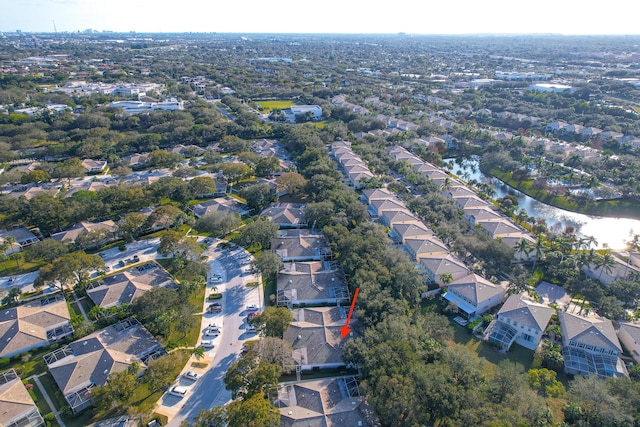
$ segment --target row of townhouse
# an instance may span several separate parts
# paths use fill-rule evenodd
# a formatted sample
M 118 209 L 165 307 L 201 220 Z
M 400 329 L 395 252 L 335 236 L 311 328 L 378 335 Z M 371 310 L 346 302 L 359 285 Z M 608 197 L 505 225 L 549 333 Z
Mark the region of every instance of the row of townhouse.
M 620 358 L 622 351 L 621 340 L 637 361 L 640 360 L 640 325 L 622 323 L 617 334 L 613 324 L 610 320 L 582 310 L 578 305 L 572 303 L 570 297 L 558 286 L 543 282 L 536 288 L 537 300 L 526 294 L 516 294 L 509 296 L 498 312 L 494 319 L 484 332 L 484 339 L 494 344 L 505 352 L 515 343 L 531 350 L 537 349 L 542 339 L 556 309 L 549 306 L 552 302 L 557 308 L 557 316 L 561 331 L 561 349 L 564 359 L 564 371 L 569 374 L 578 375 L 597 375 L 601 377 L 613 377 L 628 376 L 625 364 Z
M 393 146 L 388 153 L 397 161 L 404 161 L 416 171 L 421 173 L 440 189 L 442 194 L 453 201 L 458 209 L 463 210 L 463 218 L 469 223 L 470 227 L 480 228 L 494 239 L 500 239 L 511 248 L 515 248 L 518 243 L 524 239 L 534 244 L 535 240 L 531 235 L 520 228 L 509 219 L 495 210 L 492 204 L 479 197 L 477 193 L 458 180 L 452 177 L 441 169 L 427 162 L 400 146 Z M 533 260 L 534 254 L 515 253 L 516 257 L 520 260 Z
M 345 276 L 339 265 L 331 260 L 331 252 L 328 242 L 322 233 L 302 227 L 306 226 L 304 205 L 288 203 L 275 203 L 260 213 L 281 227 L 277 236 L 271 240 L 271 249 L 283 262 L 283 269 L 278 273 L 276 305 L 289 307 L 294 319 L 283 335 L 283 339 L 292 345 L 291 361 L 296 372 L 321 370 L 346 368 L 342 355 L 344 346 L 353 336 L 342 337 L 341 329 L 347 318 L 350 298 Z M 270 394 L 269 399 L 280 409 L 281 425 L 316 425 L 337 426 L 348 425 L 372 427 L 381 425 L 364 397 L 360 395 L 358 379 L 352 376 L 339 376 L 313 380 L 281 383 Z M 352 325 L 358 320 L 352 318 Z
M 331 155 L 340 165 L 346 176 L 345 182 L 350 188 L 359 189 L 363 188 L 369 180 L 373 178 L 374 174 L 369 169 L 365 163 L 351 148 L 351 143 L 347 141 L 339 141 L 332 144 Z
M 413 214 L 395 194 L 385 188 L 362 191 L 362 201 L 367 204 L 368 211 L 372 219 L 380 222 L 390 229 L 390 238 L 397 243 L 411 256 L 417 267 L 427 278 L 430 283 L 434 283 L 441 287 L 448 287 L 444 298 L 457 305 L 461 313 L 470 318 L 477 317 L 501 302 L 504 298 L 506 290 L 504 285 L 492 283 L 485 279 L 471 272 L 469 268 L 456 256 L 452 254 L 448 246 L 437 237 L 433 231 L 423 221 Z M 417 165 L 422 162 L 413 158 L 407 158 L 408 163 Z

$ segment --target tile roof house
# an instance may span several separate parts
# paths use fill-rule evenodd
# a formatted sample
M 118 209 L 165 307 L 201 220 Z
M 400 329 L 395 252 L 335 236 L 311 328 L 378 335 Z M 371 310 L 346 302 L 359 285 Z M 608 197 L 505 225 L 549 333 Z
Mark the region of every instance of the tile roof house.
M 469 269 L 464 263 L 455 256 L 450 254 L 444 254 L 440 255 L 435 255 L 427 257 L 423 257 L 420 261 L 420 267 L 422 272 L 426 274 L 430 282 L 435 283 L 442 287 L 446 285 L 446 280 L 444 279 L 447 275 L 451 275 L 451 280 L 454 281 L 461 279 L 469 275 Z
M 468 197 L 462 197 L 454 199 L 455 205 L 460 209 L 465 210 L 471 208 L 489 208 L 492 206 L 488 202 L 476 196 L 470 196 Z
M 280 409 L 281 417 L 280 427 L 342 427 L 347 426 L 370 427 L 377 427 L 381 425 L 371 406 L 367 404 L 365 398 L 360 395 L 358 381 L 355 377 L 337 377 L 280 384 L 271 397 L 271 401 Z
M 70 314 L 66 301 L 62 295 L 58 295 L 38 300 L 34 300 L 19 306 L 3 310 L 0 314 L 0 358 L 7 358 L 24 352 L 34 348 L 45 346 L 74 333 L 70 323 Z
M 482 220 L 478 221 L 478 223 L 484 232 L 485 232 L 494 239 L 498 237 L 515 233 L 522 233 L 522 231 L 509 220 L 505 218 L 502 218 L 498 220 L 489 219 L 491 220 Z
M 631 355 L 636 363 L 640 364 L 640 324 L 634 323 L 621 322 L 619 325 L 618 336 L 620 341 Z
M 44 426 L 45 423 L 26 387 L 13 369 L 0 373 L 0 426 L 13 427 L 35 427 Z
M 115 240 L 115 234 L 117 230 L 117 227 L 114 221 L 110 220 L 106 220 L 101 222 L 90 222 L 84 221 L 77 224 L 67 230 L 50 235 L 54 240 L 72 242 L 74 242 L 80 235 L 88 233 L 104 233 L 105 241 Z
M 84 159 L 82 162 L 82 166 L 86 174 L 96 174 L 102 172 L 107 166 L 107 162 L 103 160 Z
M 612 323 L 610 320 L 593 315 L 587 317 L 567 311 L 563 311 L 558 314 L 562 332 L 562 353 L 564 357 L 565 373 L 579 375 L 586 375 L 595 374 L 601 377 L 611 377 L 628 376 L 625 365 L 619 358 L 622 349 Z
M 287 229 L 285 230 L 280 230 L 278 237 L 271 240 L 271 251 L 277 254 L 283 262 L 294 261 L 318 261 L 326 259 L 330 256 L 330 250 L 329 245 L 324 235 L 305 229 Z
M 293 358 L 294 364 L 304 370 L 345 367 L 345 363 L 342 359 L 342 349 L 344 345 L 350 338 L 342 339 L 340 328 L 345 324 L 349 308 L 348 306 L 336 306 L 332 307 L 302 308 L 292 310 L 293 321 L 283 335 L 283 340 L 290 343 L 293 348 Z
M 370 202 L 367 208 L 368 212 L 372 218 L 376 218 L 386 211 L 393 211 L 397 210 L 406 209 L 405 204 L 396 198 L 391 198 L 386 200 L 375 200 Z
M 425 258 L 449 254 L 449 247 L 434 235 L 423 238 L 410 238 L 406 239 L 403 246 L 406 251 L 416 263 L 418 263 Z
M 304 217 L 305 213 L 304 204 L 284 203 L 277 203 L 264 209 L 259 215 L 267 217 L 281 228 L 298 228 L 306 226 L 306 223 Z
M 131 302 L 143 294 L 152 289 L 158 287 L 166 287 L 177 288 L 176 284 L 166 272 L 158 265 L 154 263 L 147 263 L 132 268 L 126 271 L 102 278 L 97 281 L 92 283 L 87 290 L 87 296 L 98 306 L 104 308 L 108 308 Z
M 222 213 L 237 213 L 242 216 L 248 214 L 247 206 L 234 199 L 225 197 L 220 197 L 192 206 L 191 209 L 195 216 L 199 218 L 206 215 L 210 215 Z
M 407 239 L 414 238 L 425 238 L 434 235 L 434 232 L 427 226 L 420 222 L 419 223 L 401 224 L 396 224 L 390 229 L 389 236 L 392 240 L 396 243 L 404 244 Z
M 463 217 L 473 228 L 481 221 L 501 220 L 501 219 L 505 218 L 489 206 L 485 206 L 487 207 L 469 208 L 464 210 Z
M 396 194 L 389 190 L 385 188 L 379 189 L 367 189 L 362 191 L 361 199 L 364 203 L 369 204 L 374 201 L 381 200 L 397 200 Z
M 129 368 L 132 363 L 136 362 L 145 370 L 149 362 L 165 355 L 166 351 L 154 337 L 134 318 L 130 318 L 100 330 L 44 356 L 48 369 L 73 412 L 76 413 L 92 404 L 90 391 L 93 387 L 103 385 L 111 373 L 123 371 Z
M 504 300 L 506 290 L 504 286 L 500 284 L 494 284 L 476 274 L 470 274 L 460 279 L 454 280 L 448 284 L 448 289 L 443 297 L 450 302 L 456 304 L 461 313 L 468 318 L 474 318 L 481 315 Z
M 407 209 L 399 209 L 397 210 L 392 210 L 383 212 L 379 219 L 381 223 L 388 227 L 393 227 L 399 224 L 420 224 L 423 222 L 412 213 L 412 212 Z
M 543 304 L 538 303 L 524 294 L 514 294 L 509 297 L 498 312 L 496 317 L 487 328 L 484 334 L 484 338 L 499 345 L 503 351 L 507 352 L 514 342 L 529 349 L 534 350 L 538 347 L 544 332 L 555 310 Z
M 15 243 L 10 244 L 10 246 L 5 252 L 5 254 L 8 254 L 19 251 L 28 246 L 39 241 L 39 239 L 30 231 L 24 227 L 20 227 L 9 230 L 0 230 L 0 243 L 4 243 L 8 237 L 12 237 L 15 239 Z
M 277 304 L 283 306 L 291 306 L 303 304 L 336 304 L 340 302 L 349 301 L 349 293 L 343 272 L 334 262 L 318 261 L 298 262 L 285 263 L 277 278 Z

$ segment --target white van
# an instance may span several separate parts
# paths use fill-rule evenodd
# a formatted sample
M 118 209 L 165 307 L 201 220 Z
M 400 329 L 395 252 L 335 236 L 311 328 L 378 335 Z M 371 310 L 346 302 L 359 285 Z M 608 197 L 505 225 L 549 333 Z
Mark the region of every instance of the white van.
M 174 396 L 181 397 L 181 398 L 185 396 L 188 390 L 188 388 L 183 386 L 173 386 L 168 393 Z

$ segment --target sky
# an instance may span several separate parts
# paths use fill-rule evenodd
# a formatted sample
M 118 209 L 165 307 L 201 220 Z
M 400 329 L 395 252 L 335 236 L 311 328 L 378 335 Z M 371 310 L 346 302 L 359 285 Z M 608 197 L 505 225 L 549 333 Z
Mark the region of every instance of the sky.
M 636 0 L 543 0 L 529 1 L 507 0 L 322 0 L 316 1 L 218 0 L 0 0 L 0 31 L 51 32 L 56 28 L 58 32 L 72 32 L 90 29 L 101 31 L 172 32 L 293 33 L 393 33 L 404 32 L 410 34 L 475 34 L 482 33 L 519 34 L 528 33 L 585 34 L 640 34 L 640 2 Z

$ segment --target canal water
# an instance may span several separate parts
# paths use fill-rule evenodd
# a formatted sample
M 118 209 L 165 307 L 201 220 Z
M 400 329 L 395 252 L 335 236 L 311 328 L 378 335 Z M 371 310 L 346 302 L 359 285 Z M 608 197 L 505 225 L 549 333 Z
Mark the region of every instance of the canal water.
M 549 228 L 558 223 L 562 230 L 568 226 L 573 226 L 579 236 L 592 236 L 597 240 L 599 248 L 608 247 L 614 249 L 625 249 L 627 241 L 631 240 L 634 234 L 640 234 L 640 220 L 623 218 L 612 218 L 586 215 L 572 212 L 551 206 L 536 200 L 509 186 L 495 177 L 487 177 L 480 170 L 477 159 L 463 161 L 462 167 L 454 163 L 452 172 L 459 176 L 464 172 L 469 173 L 469 178 L 485 183 L 489 183 L 496 192 L 495 199 L 502 197 L 508 194 L 516 196 L 518 200 L 518 209 L 523 209 L 531 216 L 545 219 Z M 443 159 L 448 162 L 455 159 Z

